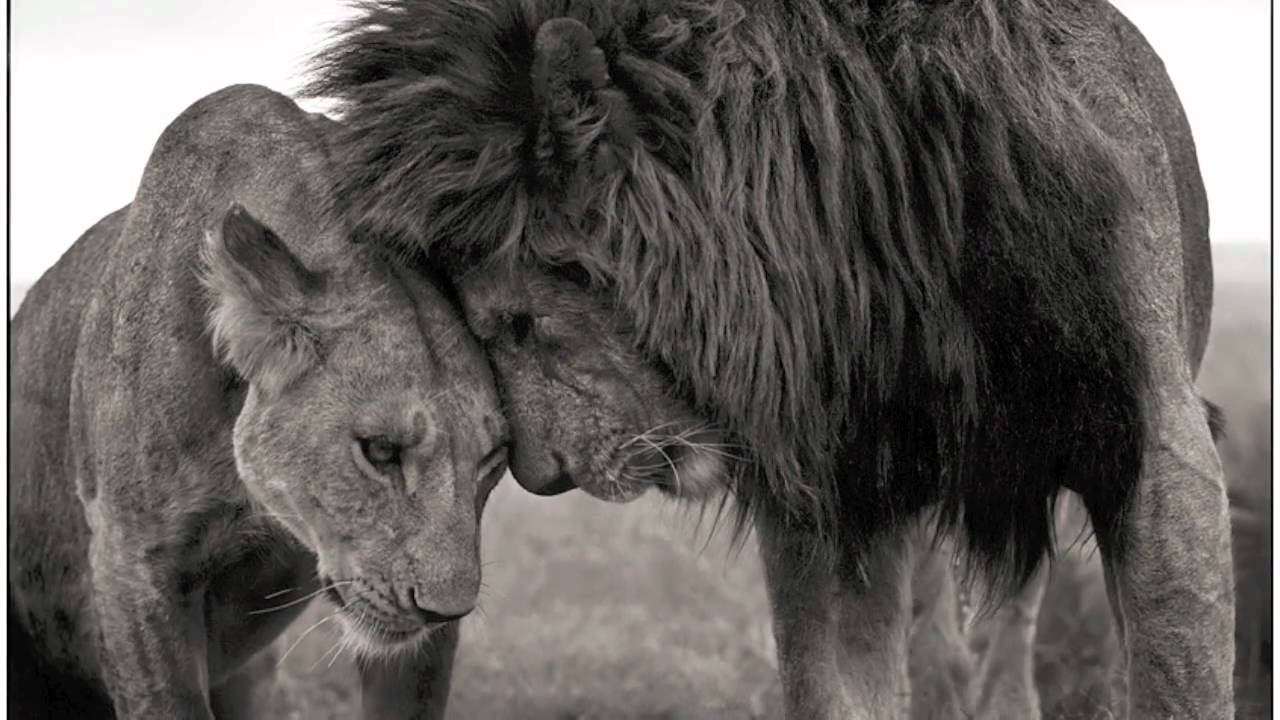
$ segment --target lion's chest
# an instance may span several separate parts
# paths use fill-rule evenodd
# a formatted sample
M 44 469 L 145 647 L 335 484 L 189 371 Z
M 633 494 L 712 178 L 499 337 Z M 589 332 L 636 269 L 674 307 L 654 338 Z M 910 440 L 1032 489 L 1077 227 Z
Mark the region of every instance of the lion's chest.
M 212 576 L 204 596 L 210 684 L 216 684 L 260 650 L 270 644 L 309 603 L 308 599 L 318 587 L 314 556 L 291 539 L 277 538 L 275 542 L 252 548 L 224 566 Z

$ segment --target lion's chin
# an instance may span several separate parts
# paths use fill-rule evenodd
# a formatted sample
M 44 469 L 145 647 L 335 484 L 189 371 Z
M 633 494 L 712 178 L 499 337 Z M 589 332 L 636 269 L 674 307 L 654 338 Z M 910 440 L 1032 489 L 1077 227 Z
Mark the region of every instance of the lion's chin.
M 702 500 L 714 496 L 725 489 L 725 480 L 728 470 L 723 453 L 711 447 L 691 444 L 665 451 L 647 450 L 631 455 L 627 462 L 606 482 L 583 484 L 580 489 L 596 498 L 617 503 L 631 502 L 652 488 L 681 499 Z
M 705 499 L 717 494 L 725 489 L 725 478 L 728 472 L 728 468 L 721 454 L 716 451 L 695 446 L 681 455 L 677 465 L 678 472 L 673 475 L 671 485 L 663 485 L 662 489 L 681 498 L 697 500 Z
M 630 481 L 614 480 L 601 483 L 592 483 L 581 485 L 580 488 L 589 495 L 597 499 L 615 503 L 627 503 L 636 500 L 648 491 L 653 486 L 646 483 Z

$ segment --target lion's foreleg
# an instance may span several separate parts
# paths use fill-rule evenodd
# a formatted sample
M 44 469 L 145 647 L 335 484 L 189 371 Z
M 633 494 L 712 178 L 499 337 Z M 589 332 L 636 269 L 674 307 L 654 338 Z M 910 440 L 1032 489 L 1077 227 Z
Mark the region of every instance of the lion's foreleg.
M 1135 718 L 1171 718 L 1224 719 L 1233 717 L 1233 664 L 1234 592 L 1227 497 L 1222 470 L 1199 399 L 1188 387 L 1161 402 L 1140 482 L 1118 538 L 1103 543 L 1103 556 L 1118 611 L 1128 662 L 1131 716 Z
M 909 716 L 908 645 L 911 618 L 910 595 L 911 549 L 906 533 L 888 536 L 864 554 L 861 572 L 845 569 L 846 562 L 829 563 L 824 558 L 811 556 L 807 542 L 760 522 L 758 528 L 772 611 L 786 717 L 794 720 L 816 718 L 905 718 Z
M 1034 656 L 1038 616 L 1047 583 L 1048 571 L 1043 569 L 1018 594 L 1005 602 L 981 627 L 986 643 L 976 680 L 978 699 L 976 716 L 993 720 L 1029 720 L 1042 716 L 1034 674 Z
M 910 644 L 910 669 L 912 716 L 921 719 L 974 717 L 976 660 L 969 643 L 966 613 L 962 611 L 958 584 L 953 566 L 954 549 L 948 541 L 935 545 L 929 524 L 923 524 L 915 540 L 915 562 L 911 585 L 913 617 Z
M 416 652 L 399 657 L 361 659 L 359 663 L 363 717 L 368 720 L 439 720 L 445 717 L 454 657 L 458 641 L 460 623 L 455 621 L 436 630 Z

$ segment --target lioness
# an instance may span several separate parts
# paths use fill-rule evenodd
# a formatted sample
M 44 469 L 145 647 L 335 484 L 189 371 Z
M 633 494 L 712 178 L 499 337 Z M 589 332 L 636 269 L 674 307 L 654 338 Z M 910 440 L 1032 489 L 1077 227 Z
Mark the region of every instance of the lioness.
M 443 714 L 458 620 L 475 606 L 480 581 L 478 522 L 487 496 L 505 469 L 505 431 L 486 361 L 448 300 L 427 279 L 413 277 L 350 243 L 343 227 L 320 225 L 313 210 L 328 168 L 323 141 L 327 120 L 305 114 L 292 101 L 265 88 L 236 85 L 198 101 L 167 128 L 154 149 L 135 200 L 88 231 L 33 288 L 11 325 L 10 612 L 11 638 L 32 657 L 10 655 L 12 711 L 22 716 L 80 714 L 173 719 L 246 714 L 240 668 L 282 630 L 313 595 L 325 595 L 360 658 L 365 710 L 370 716 L 435 717 Z

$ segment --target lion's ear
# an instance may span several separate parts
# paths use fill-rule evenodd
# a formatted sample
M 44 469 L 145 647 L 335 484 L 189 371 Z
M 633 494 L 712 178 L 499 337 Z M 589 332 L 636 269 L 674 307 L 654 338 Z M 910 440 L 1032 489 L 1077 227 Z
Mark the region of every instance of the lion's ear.
M 310 271 L 294 256 L 274 232 L 236 203 L 226 214 L 219 230 L 208 233 L 204 256 L 204 283 L 211 293 L 212 309 L 209 320 L 215 352 L 233 366 L 240 375 L 266 393 L 280 392 L 318 362 L 320 350 L 315 334 L 306 324 L 308 301 L 319 292 L 323 279 Z
M 600 174 L 607 173 L 625 147 L 633 142 L 636 136 L 635 115 L 625 94 L 613 84 L 606 56 L 588 27 L 576 19 L 561 17 L 542 22 L 536 33 L 530 78 L 533 98 L 538 112 L 535 152 L 538 173 L 544 181 L 566 181 L 569 175 L 584 169 Z

